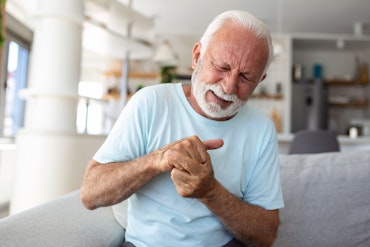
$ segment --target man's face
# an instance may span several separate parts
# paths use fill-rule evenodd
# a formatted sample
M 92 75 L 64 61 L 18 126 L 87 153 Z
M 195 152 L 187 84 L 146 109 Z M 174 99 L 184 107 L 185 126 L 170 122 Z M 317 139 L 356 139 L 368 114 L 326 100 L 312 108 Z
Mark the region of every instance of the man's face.
M 264 70 L 268 57 L 267 42 L 256 38 L 252 33 L 248 32 L 232 23 L 226 23 L 212 38 L 203 57 L 200 57 L 200 44 L 196 45 L 193 50 L 193 65 L 194 71 L 192 79 L 192 96 L 198 105 L 195 109 L 201 114 L 212 119 L 219 120 L 225 120 L 234 116 L 246 102 L 258 84 L 265 77 Z
M 223 90 L 221 84 L 216 83 L 214 84 L 208 84 L 199 80 L 199 73 L 201 69 L 201 59 L 197 65 L 193 73 L 192 78 L 192 91 L 195 98 L 199 106 L 204 112 L 206 114 L 212 118 L 219 119 L 228 118 L 235 115 L 239 110 L 246 102 L 239 99 L 236 94 L 226 94 Z M 228 106 L 224 108 L 219 104 L 213 101 L 208 102 L 206 99 L 206 92 L 211 92 L 218 98 L 223 101 L 228 102 Z

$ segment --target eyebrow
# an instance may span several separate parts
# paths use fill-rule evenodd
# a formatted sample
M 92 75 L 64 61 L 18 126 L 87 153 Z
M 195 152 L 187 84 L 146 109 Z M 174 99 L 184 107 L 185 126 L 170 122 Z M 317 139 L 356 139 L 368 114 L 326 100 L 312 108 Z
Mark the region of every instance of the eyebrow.
M 211 63 L 215 66 L 222 68 L 228 69 L 232 69 L 231 68 L 230 64 L 227 63 L 223 61 L 222 62 L 218 62 L 212 55 L 211 58 Z M 241 71 L 240 70 L 239 75 L 243 77 L 249 81 L 254 83 L 258 83 L 258 79 L 252 76 L 253 78 L 250 77 L 251 73 L 250 71 Z

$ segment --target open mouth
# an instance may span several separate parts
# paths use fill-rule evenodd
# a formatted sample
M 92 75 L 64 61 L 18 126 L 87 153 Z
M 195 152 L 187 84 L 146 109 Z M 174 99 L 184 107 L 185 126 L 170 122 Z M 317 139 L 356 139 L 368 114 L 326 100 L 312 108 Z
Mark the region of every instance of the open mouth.
M 225 109 L 226 108 L 232 104 L 233 102 L 234 101 L 229 101 L 222 98 L 217 95 L 216 95 L 214 91 L 210 90 L 208 96 L 209 94 L 209 100 L 212 102 L 216 103 L 221 106 L 221 108 Z

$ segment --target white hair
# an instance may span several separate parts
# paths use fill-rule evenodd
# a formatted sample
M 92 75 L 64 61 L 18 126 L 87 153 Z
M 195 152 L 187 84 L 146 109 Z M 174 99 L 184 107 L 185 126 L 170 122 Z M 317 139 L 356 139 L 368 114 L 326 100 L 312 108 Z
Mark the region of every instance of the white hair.
M 268 59 L 264 70 L 265 73 L 271 61 L 273 53 L 273 49 L 272 44 L 270 32 L 267 26 L 260 20 L 254 16 L 247 12 L 239 10 L 230 10 L 222 13 L 215 17 L 211 23 L 208 26 L 206 30 L 200 40 L 201 48 L 201 58 L 206 50 L 209 43 L 213 36 L 222 26 L 226 22 L 230 20 L 244 28 L 253 32 L 256 36 L 258 38 L 262 39 L 266 41 L 268 45 L 269 53 Z

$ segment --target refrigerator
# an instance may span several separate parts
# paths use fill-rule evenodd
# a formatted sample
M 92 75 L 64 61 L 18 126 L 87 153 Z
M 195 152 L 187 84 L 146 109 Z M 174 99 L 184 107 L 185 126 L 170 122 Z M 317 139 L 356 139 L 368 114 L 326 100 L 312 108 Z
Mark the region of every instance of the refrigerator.
M 324 130 L 328 129 L 328 91 L 327 87 L 323 84 L 321 80 L 317 79 L 312 82 L 304 82 L 294 83 L 292 89 L 292 110 L 291 123 L 292 133 L 305 129 L 314 130 Z

